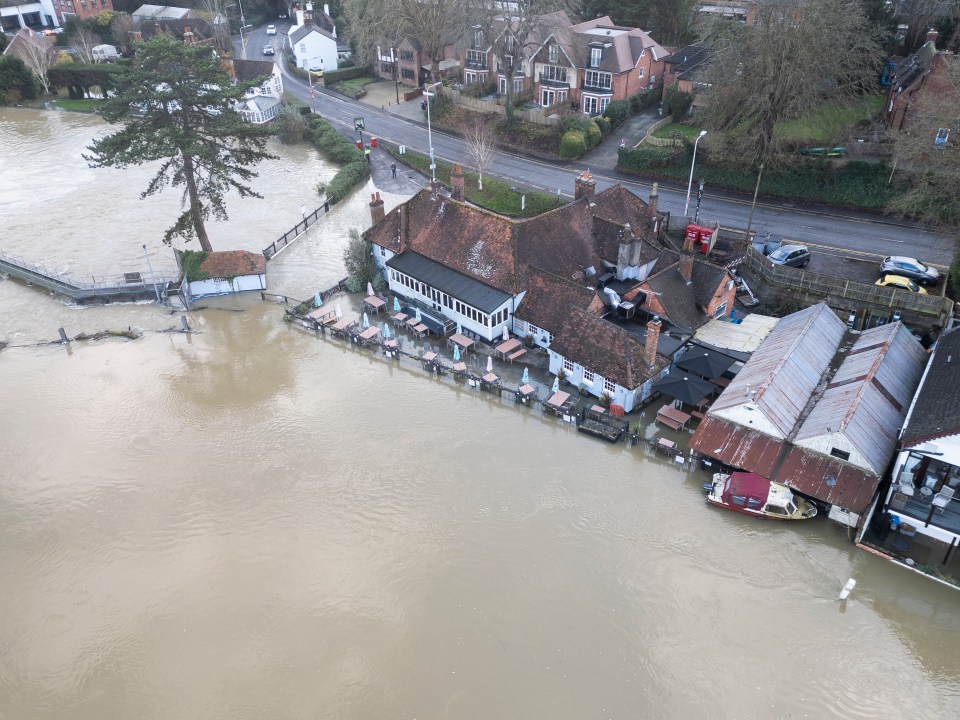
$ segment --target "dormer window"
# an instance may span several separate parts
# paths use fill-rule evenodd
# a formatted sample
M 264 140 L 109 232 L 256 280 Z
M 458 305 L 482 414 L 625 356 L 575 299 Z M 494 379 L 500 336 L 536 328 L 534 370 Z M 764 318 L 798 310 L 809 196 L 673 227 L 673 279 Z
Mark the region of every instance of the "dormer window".
M 550 44 L 548 47 L 548 62 L 553 63 L 557 63 L 559 60 L 559 47 L 555 44 Z
M 590 66 L 595 68 L 600 66 L 602 57 L 602 48 L 598 47 L 590 47 Z
M 474 48 L 479 49 L 481 48 L 484 40 L 484 34 L 482 29 L 474 28 Z

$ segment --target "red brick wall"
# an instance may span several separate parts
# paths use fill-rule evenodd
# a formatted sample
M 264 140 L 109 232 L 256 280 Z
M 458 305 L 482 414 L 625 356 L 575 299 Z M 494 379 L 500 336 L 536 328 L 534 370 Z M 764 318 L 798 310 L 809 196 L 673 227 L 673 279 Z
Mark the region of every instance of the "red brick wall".
M 88 18 L 93 17 L 105 10 L 114 11 L 112 0 L 53 0 L 54 7 L 62 22 L 63 20 L 63 14 L 73 14 L 80 18 Z
M 726 308 L 722 316 L 729 316 L 733 309 L 736 292 L 735 285 L 729 275 L 725 275 L 723 281 L 719 286 L 710 301 L 705 311 L 709 317 L 714 317 L 717 310 L 723 303 L 726 303 Z

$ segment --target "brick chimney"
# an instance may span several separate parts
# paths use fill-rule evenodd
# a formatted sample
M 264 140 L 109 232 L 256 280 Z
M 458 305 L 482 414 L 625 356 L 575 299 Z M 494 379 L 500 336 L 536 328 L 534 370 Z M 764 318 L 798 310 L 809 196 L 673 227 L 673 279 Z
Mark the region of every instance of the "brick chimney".
M 575 182 L 575 191 L 574 196 L 575 200 L 585 197 L 592 198 L 595 193 L 595 183 L 588 169 L 580 173 Z
M 399 225 L 398 238 L 398 254 L 405 251 L 407 243 L 407 229 L 406 204 L 400 204 L 398 211 L 398 221 Z
M 451 174 L 451 198 L 455 200 L 463 202 L 464 200 L 464 174 L 460 165 L 456 163 Z
M 644 348 L 644 361 L 648 367 L 653 368 L 656 364 L 657 349 L 659 336 L 661 330 L 662 324 L 658 317 L 654 316 L 646 325 L 647 330 Z
M 194 44 L 195 42 L 194 34 L 189 26 L 185 26 L 183 34 L 183 41 L 184 45 L 189 46 Z
M 306 3 L 305 8 L 303 14 L 303 25 L 309 25 L 314 24 L 313 15 L 313 3 Z
M 694 240 L 688 237 L 684 239 L 683 249 L 679 259 L 679 270 L 688 285 L 692 282 L 693 256 L 694 252 Z
M 659 197 L 658 190 L 658 183 L 654 182 L 652 185 L 648 204 L 651 214 L 655 219 L 657 214 Z
M 384 206 L 384 201 L 381 199 L 379 191 L 375 193 L 371 194 L 371 202 L 369 203 L 372 225 L 376 225 L 384 219 L 385 215 Z
M 937 41 L 939 34 L 937 30 L 933 28 L 927 30 L 925 41 L 927 42 L 931 42 L 935 43 Z

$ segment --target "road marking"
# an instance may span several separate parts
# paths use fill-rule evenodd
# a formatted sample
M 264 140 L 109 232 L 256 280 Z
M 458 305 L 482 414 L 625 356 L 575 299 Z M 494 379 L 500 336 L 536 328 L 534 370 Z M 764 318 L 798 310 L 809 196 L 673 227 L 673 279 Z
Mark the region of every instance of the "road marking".
M 856 255 L 865 259 L 882 261 L 887 256 L 883 254 L 874 253 L 849 249 L 841 247 L 813 243 L 783 238 L 784 244 L 803 244 L 810 248 L 815 248 L 828 254 L 840 255 L 852 259 L 860 259 Z M 948 266 L 931 263 L 927 263 L 928 265 L 942 271 L 948 270 Z

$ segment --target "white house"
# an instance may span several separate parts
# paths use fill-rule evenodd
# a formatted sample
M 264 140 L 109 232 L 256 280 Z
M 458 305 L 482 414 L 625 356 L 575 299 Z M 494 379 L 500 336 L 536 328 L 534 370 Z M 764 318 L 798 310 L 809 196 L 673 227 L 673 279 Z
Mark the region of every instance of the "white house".
M 145 4 L 140 7 L 131 13 L 133 20 L 138 23 L 148 20 L 165 19 L 192 19 L 200 17 L 192 9 L 172 6 Z
M 184 273 L 184 280 L 181 287 L 187 305 L 201 298 L 255 290 L 266 290 L 266 259 L 261 255 L 245 251 L 225 251 L 206 253 L 189 251 L 178 254 Z
M 0 29 L 7 33 L 15 33 L 22 28 L 26 28 L 36 31 L 60 27 L 56 12 L 54 7 L 53 0 L 40 0 L 36 2 L 26 2 L 18 4 L 13 3 L 9 4 L 5 3 L 0 8 Z
M 234 74 L 237 84 L 250 84 L 243 99 L 237 103 L 236 110 L 243 116 L 245 120 L 254 124 L 262 124 L 272 119 L 280 112 L 283 89 L 282 73 L 278 64 L 268 61 L 238 59 L 233 61 Z M 251 84 L 261 78 L 267 78 L 257 85 Z
M 325 70 L 336 70 L 339 64 L 340 53 L 335 25 L 329 15 L 329 6 L 325 4 L 323 13 L 314 13 L 312 3 L 307 3 L 304 10 L 295 10 L 295 23 L 288 32 L 288 42 L 295 59 L 297 67 L 314 71 Z

